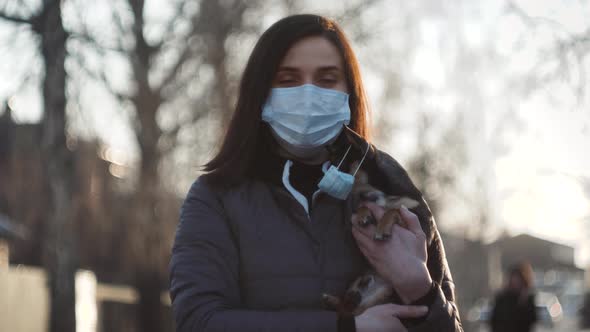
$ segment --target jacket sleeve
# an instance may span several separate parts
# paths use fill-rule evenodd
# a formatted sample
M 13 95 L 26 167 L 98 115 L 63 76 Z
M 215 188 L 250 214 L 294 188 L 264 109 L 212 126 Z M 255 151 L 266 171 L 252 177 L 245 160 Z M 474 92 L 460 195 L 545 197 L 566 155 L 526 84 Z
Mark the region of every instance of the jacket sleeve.
M 455 298 L 454 285 L 444 254 L 444 249 L 438 231 L 434 228 L 434 236 L 428 249 L 428 266 L 432 277 L 436 284 L 436 295 L 429 307 L 429 311 L 426 317 L 418 324 L 410 328 L 408 332 L 428 332 L 432 331 L 449 332 L 463 332 L 458 309 L 455 303 Z M 435 278 L 439 270 L 442 277 Z
M 337 331 L 337 314 L 331 311 L 319 310 L 254 311 L 243 307 L 241 297 L 239 283 L 239 251 L 227 220 L 224 214 L 221 202 L 201 180 L 197 180 L 191 188 L 181 209 L 180 220 L 177 230 L 170 263 L 170 290 L 177 332 L 216 331 Z
M 463 332 L 458 309 L 455 303 L 455 294 L 454 285 L 445 254 L 444 247 L 433 216 L 422 194 L 413 183 L 407 173 L 398 162 L 385 153 L 375 149 L 373 162 L 367 165 L 371 169 L 369 174 L 378 174 L 377 178 L 378 184 L 390 194 L 399 195 L 406 195 L 415 199 L 420 202 L 419 206 L 412 210 L 418 217 L 427 238 L 427 251 L 428 257 L 427 266 L 432 279 L 437 284 L 436 295 L 430 305 L 428 315 L 417 324 L 409 328 L 409 332 L 428 332 L 432 331 L 443 332 Z

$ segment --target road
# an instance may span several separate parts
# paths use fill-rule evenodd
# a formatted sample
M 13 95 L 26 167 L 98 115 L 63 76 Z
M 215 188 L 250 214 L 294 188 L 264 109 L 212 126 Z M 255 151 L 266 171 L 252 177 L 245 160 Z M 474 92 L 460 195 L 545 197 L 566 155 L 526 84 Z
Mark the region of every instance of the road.
M 574 318 L 570 318 L 566 317 L 561 321 L 556 324 L 553 328 L 542 326 L 537 326 L 534 332 L 590 332 L 590 329 L 579 329 L 577 326 L 577 322 Z M 489 332 L 488 328 L 484 326 L 480 328 L 477 332 Z

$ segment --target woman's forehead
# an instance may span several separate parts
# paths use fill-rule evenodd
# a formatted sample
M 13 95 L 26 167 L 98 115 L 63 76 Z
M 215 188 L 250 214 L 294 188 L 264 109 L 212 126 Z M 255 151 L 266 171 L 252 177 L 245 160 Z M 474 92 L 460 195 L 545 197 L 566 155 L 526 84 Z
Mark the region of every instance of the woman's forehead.
M 320 36 L 313 36 L 304 38 L 293 44 L 289 49 L 279 65 L 279 68 L 287 68 L 303 70 L 316 70 L 319 68 L 332 68 L 343 69 L 343 59 L 338 49 L 334 44 L 324 37 Z

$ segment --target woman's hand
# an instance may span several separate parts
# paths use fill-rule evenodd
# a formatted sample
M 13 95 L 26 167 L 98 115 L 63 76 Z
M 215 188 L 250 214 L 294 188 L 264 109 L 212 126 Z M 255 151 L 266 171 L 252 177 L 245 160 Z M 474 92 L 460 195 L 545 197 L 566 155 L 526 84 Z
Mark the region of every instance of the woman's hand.
M 384 304 L 371 307 L 355 318 L 356 332 L 377 332 L 381 331 L 396 332 L 407 331 L 405 327 L 401 324 L 400 318 L 416 318 L 424 316 L 428 310 L 426 306 L 413 306 L 390 304 Z
M 427 258 L 426 237 L 421 227 L 417 216 L 406 208 L 402 206 L 400 213 L 402 220 L 402 225 L 394 225 L 390 238 L 384 241 L 377 241 L 372 238 L 376 228 L 373 224 L 363 227 L 353 225 L 352 232 L 361 251 L 380 276 L 389 281 L 405 303 L 410 303 L 425 295 L 433 284 L 426 265 Z M 362 204 L 370 209 L 377 221 L 384 215 L 385 209 L 374 203 L 367 202 Z

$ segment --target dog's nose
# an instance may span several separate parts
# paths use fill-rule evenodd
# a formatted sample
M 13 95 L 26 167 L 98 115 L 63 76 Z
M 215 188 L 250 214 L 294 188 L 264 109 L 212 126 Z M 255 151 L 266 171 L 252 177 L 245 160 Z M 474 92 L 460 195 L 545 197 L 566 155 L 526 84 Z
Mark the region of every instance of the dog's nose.
M 360 194 L 361 200 L 366 201 L 372 202 L 376 202 L 378 198 L 378 196 L 375 192 L 371 191 L 367 191 Z
M 355 308 L 361 303 L 362 297 L 359 291 L 356 291 L 350 290 L 345 293 L 345 305 L 349 307 L 350 308 Z

